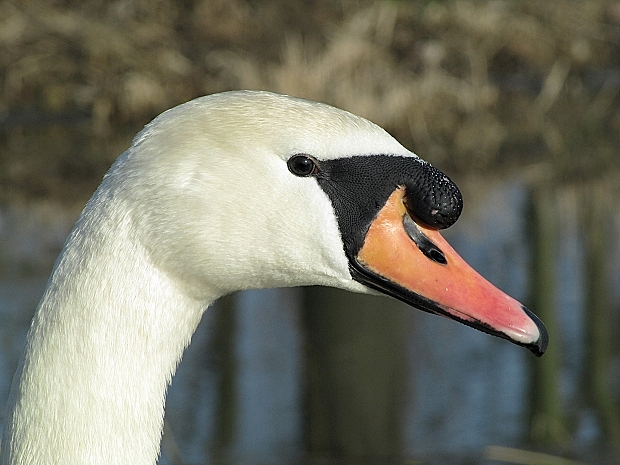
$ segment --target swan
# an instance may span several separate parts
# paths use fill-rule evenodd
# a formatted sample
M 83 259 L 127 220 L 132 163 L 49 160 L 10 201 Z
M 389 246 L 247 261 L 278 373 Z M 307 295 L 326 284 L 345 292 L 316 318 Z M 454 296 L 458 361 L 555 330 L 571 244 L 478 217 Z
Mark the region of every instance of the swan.
M 547 332 L 538 317 L 473 271 L 437 232 L 455 222 L 463 208 L 460 192 L 448 177 L 413 154 L 377 125 L 331 106 L 282 95 L 256 91 L 233 91 L 202 97 L 161 113 L 136 136 L 130 148 L 117 159 L 84 209 L 59 256 L 29 330 L 25 351 L 15 376 L 8 405 L 0 462 L 5 465 L 48 464 L 153 465 L 158 459 L 166 391 L 181 356 L 206 308 L 221 296 L 237 290 L 283 286 L 324 285 L 359 292 L 387 294 L 420 309 L 442 315 L 523 346 L 540 356 L 547 346 Z

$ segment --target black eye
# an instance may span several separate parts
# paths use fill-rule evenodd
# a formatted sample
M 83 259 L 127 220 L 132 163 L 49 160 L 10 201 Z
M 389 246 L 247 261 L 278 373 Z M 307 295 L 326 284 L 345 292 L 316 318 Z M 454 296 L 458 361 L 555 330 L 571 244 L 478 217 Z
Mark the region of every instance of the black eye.
M 295 155 L 290 158 L 287 163 L 288 168 L 290 172 L 298 176 L 306 177 L 317 173 L 318 169 L 317 162 L 311 157 L 307 155 L 303 155 Z

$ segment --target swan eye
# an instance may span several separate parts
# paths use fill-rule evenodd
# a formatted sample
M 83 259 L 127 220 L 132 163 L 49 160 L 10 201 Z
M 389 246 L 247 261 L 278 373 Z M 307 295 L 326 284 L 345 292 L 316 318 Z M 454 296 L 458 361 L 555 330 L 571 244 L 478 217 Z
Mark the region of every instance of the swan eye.
M 290 172 L 298 176 L 302 176 L 304 177 L 312 175 L 318 173 L 318 166 L 316 161 L 311 157 L 307 155 L 294 155 L 288 160 L 287 165 Z

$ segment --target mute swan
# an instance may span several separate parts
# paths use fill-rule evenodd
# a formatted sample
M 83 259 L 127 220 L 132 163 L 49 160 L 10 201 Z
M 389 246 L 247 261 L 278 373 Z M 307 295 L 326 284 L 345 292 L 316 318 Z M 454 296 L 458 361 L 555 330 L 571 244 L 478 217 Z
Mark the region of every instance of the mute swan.
M 130 148 L 116 161 L 85 208 L 58 259 L 32 323 L 24 355 L 13 384 L 3 440 L 2 465 L 53 464 L 151 465 L 157 461 L 167 386 L 204 310 L 217 298 L 235 290 L 281 286 L 327 285 L 359 292 L 383 292 L 428 312 L 443 315 L 522 345 L 541 356 L 548 342 L 544 326 L 533 314 L 472 271 L 436 230 L 454 223 L 461 211 L 461 193 L 447 177 L 406 149 L 382 129 L 364 119 L 326 105 L 266 92 L 240 91 L 205 96 L 162 113 L 136 136 Z

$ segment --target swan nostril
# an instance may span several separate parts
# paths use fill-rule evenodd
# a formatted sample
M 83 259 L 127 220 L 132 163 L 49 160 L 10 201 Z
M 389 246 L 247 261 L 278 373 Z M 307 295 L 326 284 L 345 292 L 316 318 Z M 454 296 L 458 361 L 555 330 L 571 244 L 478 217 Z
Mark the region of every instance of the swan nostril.
M 439 264 L 447 265 L 447 260 L 444 254 L 417 226 L 412 218 L 407 214 L 403 216 L 403 226 L 408 235 L 416 244 L 421 252 L 431 260 Z
M 428 254 L 425 253 L 430 259 L 438 263 L 443 264 L 447 264 L 447 261 L 444 255 L 439 249 L 435 248 L 431 248 L 428 253 Z

